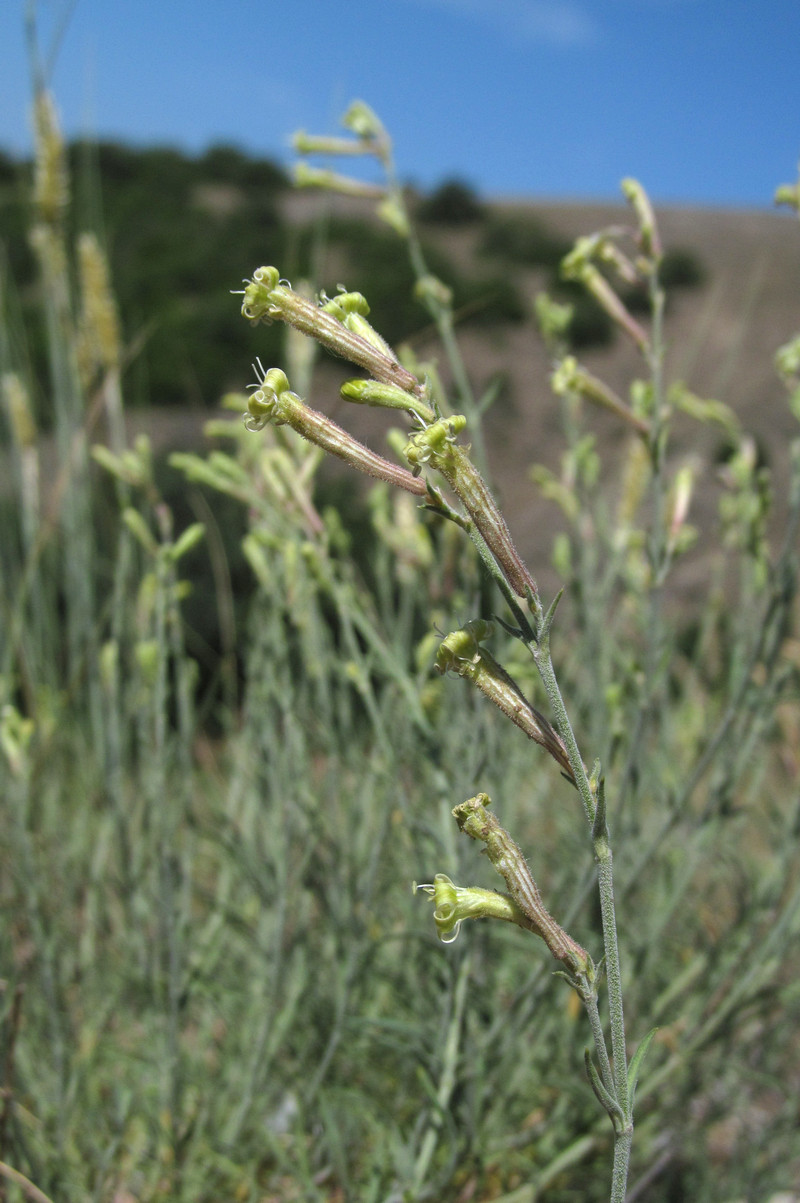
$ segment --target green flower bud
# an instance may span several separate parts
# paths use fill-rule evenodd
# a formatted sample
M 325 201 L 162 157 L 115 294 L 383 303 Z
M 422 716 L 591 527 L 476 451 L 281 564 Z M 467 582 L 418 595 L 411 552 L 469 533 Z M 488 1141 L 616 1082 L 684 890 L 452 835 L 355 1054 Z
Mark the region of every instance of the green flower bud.
M 389 140 L 385 128 L 375 112 L 364 102 L 360 100 L 355 100 L 351 104 L 342 118 L 342 125 L 353 132 L 356 136 L 362 139 L 381 140 Z
M 472 620 L 463 627 L 447 635 L 440 645 L 436 657 L 435 668 L 442 674 L 448 671 L 460 672 L 460 666 L 464 664 L 478 665 L 481 654 L 480 642 L 490 637 L 494 631 L 494 624 L 486 620 Z
M 455 443 L 457 434 L 468 424 L 465 416 L 456 414 L 449 418 L 441 419 L 428 426 L 424 430 L 413 434 L 404 451 L 404 455 L 410 464 L 414 473 L 418 474 L 424 464 L 431 463 L 432 467 L 440 468 L 440 462 L 445 456 L 450 446 Z
M 786 205 L 794 208 L 800 215 L 800 184 L 795 185 L 782 185 L 777 188 L 774 197 L 775 204 Z
M 342 322 L 345 328 L 362 338 L 387 358 L 393 361 L 396 359 L 395 353 L 385 340 L 378 334 L 366 319 L 370 309 L 365 297 L 359 292 L 342 292 L 324 302 L 321 306 L 322 311 L 330 314 Z
M 176 562 L 197 545 L 205 536 L 205 528 L 204 524 L 198 522 L 191 525 L 181 534 L 170 549 L 170 557 L 174 563 Z
M 414 289 L 415 296 L 430 308 L 447 308 L 451 305 L 453 294 L 451 289 L 435 276 L 428 274 L 421 277 L 417 282 Z
M 364 316 L 368 316 L 370 311 L 369 305 L 365 297 L 360 292 L 340 292 L 335 296 L 324 301 L 320 307 L 323 311 L 331 314 L 343 322 L 346 316 L 351 313 L 358 313 Z
M 621 181 L 621 189 L 626 198 L 633 208 L 639 224 L 642 253 L 657 261 L 661 259 L 662 253 L 659 235 L 651 202 L 643 187 L 636 179 L 626 178 Z
M 293 172 L 295 186 L 300 187 L 315 187 L 346 195 L 376 199 L 385 197 L 385 189 L 378 185 L 368 183 L 324 169 L 315 168 L 303 163 L 295 164 Z
M 423 404 L 417 399 L 395 386 L 371 380 L 355 379 L 343 384 L 340 390 L 342 397 L 356 403 L 377 407 L 403 410 L 417 416 L 425 422 L 433 422 L 435 416 L 433 410 Z

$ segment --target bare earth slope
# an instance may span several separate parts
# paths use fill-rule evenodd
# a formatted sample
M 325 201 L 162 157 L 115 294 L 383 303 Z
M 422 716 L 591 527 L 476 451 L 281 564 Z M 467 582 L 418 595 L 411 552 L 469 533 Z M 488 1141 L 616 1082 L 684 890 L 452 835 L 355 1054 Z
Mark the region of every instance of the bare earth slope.
M 670 208 L 659 210 L 658 218 L 664 246 L 694 250 L 708 271 L 703 287 L 676 293 L 666 316 L 667 380 L 682 379 L 697 395 L 722 399 L 738 414 L 744 428 L 752 432 L 776 475 L 777 493 L 785 492 L 789 441 L 800 434 L 772 365 L 776 349 L 800 330 L 800 227 L 791 217 L 772 213 Z M 506 347 L 488 348 L 470 333 L 465 350 L 476 371 L 509 362 L 514 379 L 514 420 L 490 443 L 509 518 L 524 553 L 535 563 L 547 554 L 552 530 L 542 531 L 543 512 L 553 519 L 551 506 L 544 511 L 527 483 L 527 468 L 534 459 L 556 468 L 560 442 L 556 406 L 546 385 L 549 367 L 544 347 L 534 333 L 510 330 Z M 625 207 L 563 203 L 536 204 L 535 211 L 549 226 L 571 237 L 610 225 L 630 223 Z M 625 398 L 632 378 L 643 373 L 641 361 L 634 347 L 621 335 L 611 348 L 586 353 L 581 360 Z M 674 454 L 684 460 L 694 453 L 713 454 L 722 439 L 719 430 L 681 421 L 677 424 Z M 612 465 L 625 433 L 611 416 L 598 411 L 587 416 Z M 716 500 L 715 479 L 706 472 L 700 479 L 691 519 L 703 529 L 712 518 Z M 704 540 L 686 565 L 683 584 L 702 588 L 704 555 L 711 549 Z

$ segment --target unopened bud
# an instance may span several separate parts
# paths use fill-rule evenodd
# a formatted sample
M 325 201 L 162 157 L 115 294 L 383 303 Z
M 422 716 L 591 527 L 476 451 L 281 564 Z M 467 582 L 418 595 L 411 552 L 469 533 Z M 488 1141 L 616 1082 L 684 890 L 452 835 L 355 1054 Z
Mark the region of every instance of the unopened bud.
M 435 416 L 432 410 L 417 399 L 395 386 L 371 380 L 355 379 L 345 382 L 341 387 L 340 392 L 343 397 L 355 403 L 378 407 L 403 410 L 417 416 L 425 422 L 433 422 Z
M 662 256 L 662 249 L 653 209 L 649 198 L 643 187 L 636 179 L 626 178 L 621 183 L 621 189 L 626 198 L 633 208 L 639 224 L 641 250 L 643 254 L 656 261 L 660 260 Z
M 342 125 L 353 132 L 358 137 L 364 139 L 388 141 L 388 136 L 385 128 L 377 115 L 371 107 L 361 100 L 355 100 L 351 104 L 342 118 Z
M 374 199 L 385 197 L 385 191 L 383 187 L 342 175 L 326 169 L 314 168 L 302 162 L 295 165 L 293 170 L 294 182 L 297 187 L 306 187 L 319 188 L 345 195 Z
M 430 307 L 445 308 L 451 306 L 453 294 L 451 289 L 435 276 L 428 274 L 421 277 L 417 282 L 414 289 L 415 296 Z

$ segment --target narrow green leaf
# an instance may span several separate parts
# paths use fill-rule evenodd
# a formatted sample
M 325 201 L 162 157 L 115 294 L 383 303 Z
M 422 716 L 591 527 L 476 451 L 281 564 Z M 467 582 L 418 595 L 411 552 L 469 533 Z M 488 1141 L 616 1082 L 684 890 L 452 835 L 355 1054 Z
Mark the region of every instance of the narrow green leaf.
M 598 782 L 597 797 L 597 804 L 592 833 L 592 837 L 594 841 L 601 839 L 608 840 L 609 835 L 606 817 L 605 780 L 601 775 Z
M 191 525 L 182 533 L 170 549 L 170 556 L 173 561 L 176 562 L 181 558 L 201 541 L 205 535 L 205 528 L 204 524 L 198 522 Z
M 628 1091 L 630 1103 L 632 1108 L 640 1068 L 655 1035 L 659 1027 L 653 1027 L 646 1035 L 640 1043 L 630 1063 L 628 1071 Z
M 611 1095 L 602 1082 L 601 1078 L 592 1061 L 589 1050 L 585 1050 L 584 1057 L 587 1074 L 593 1090 L 599 1101 L 610 1117 L 616 1131 L 624 1122 L 624 1117 L 622 1109 L 616 1099 Z
M 541 642 L 549 636 L 550 629 L 558 606 L 565 590 L 563 588 L 558 591 L 550 605 L 542 621 L 539 636 Z

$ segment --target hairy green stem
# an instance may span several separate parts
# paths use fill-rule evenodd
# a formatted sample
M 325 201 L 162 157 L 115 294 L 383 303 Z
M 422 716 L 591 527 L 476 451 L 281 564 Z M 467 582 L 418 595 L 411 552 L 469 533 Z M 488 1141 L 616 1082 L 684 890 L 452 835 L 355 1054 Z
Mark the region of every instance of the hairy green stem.
M 577 787 L 593 832 L 594 853 L 598 871 L 598 880 L 608 992 L 613 1068 L 613 1090 L 609 1090 L 622 1112 L 624 1121 L 621 1127 L 615 1122 L 614 1168 L 612 1178 L 611 1203 L 624 1203 L 625 1191 L 633 1129 L 627 1077 L 628 1072 L 619 950 L 615 911 L 613 880 L 613 862 L 608 829 L 605 818 L 605 804 L 602 783 L 598 783 L 597 797 L 592 789 L 562 697 L 551 658 L 547 620 L 541 620 L 539 642 L 531 650 L 552 707 L 558 729 L 567 751 Z M 600 1054 L 601 1075 L 608 1090 L 607 1052 Z M 605 1047 L 605 1041 L 593 1030 L 596 1047 Z
M 608 983 L 609 1009 L 615 1090 L 616 1097 L 625 1114 L 629 1115 L 629 1108 L 622 986 L 616 924 L 613 884 L 612 854 L 606 825 L 604 831 L 593 840 L 598 869 L 598 881 L 606 961 L 606 971 Z
M 610 1203 L 624 1203 L 625 1199 L 633 1134 L 633 1126 L 630 1122 L 624 1130 L 615 1137 Z

